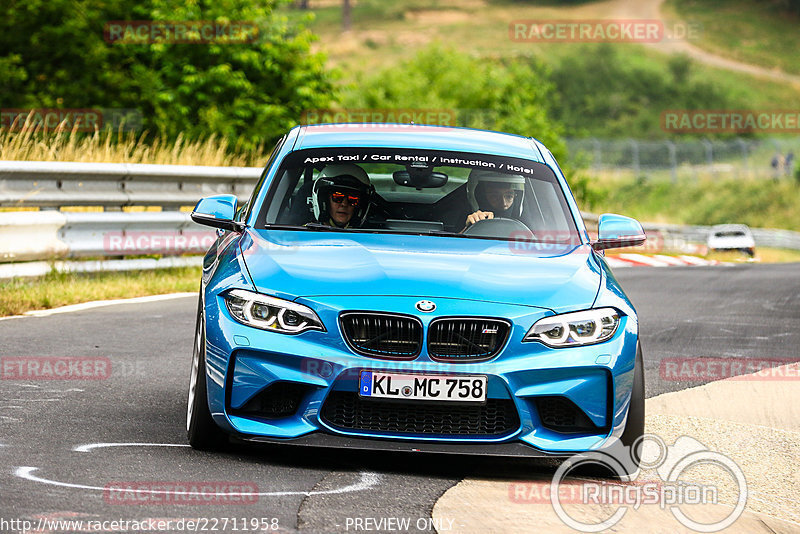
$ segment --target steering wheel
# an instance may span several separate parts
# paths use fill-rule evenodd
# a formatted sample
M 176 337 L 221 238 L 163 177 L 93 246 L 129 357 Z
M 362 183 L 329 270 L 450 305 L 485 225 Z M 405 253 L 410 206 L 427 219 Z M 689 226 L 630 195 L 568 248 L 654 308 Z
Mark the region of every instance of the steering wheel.
M 493 237 L 506 239 L 516 237 L 524 237 L 530 240 L 533 236 L 532 231 L 523 223 L 515 219 L 503 218 L 493 218 L 491 219 L 483 219 L 467 227 L 463 232 L 464 235 L 471 235 L 483 237 Z

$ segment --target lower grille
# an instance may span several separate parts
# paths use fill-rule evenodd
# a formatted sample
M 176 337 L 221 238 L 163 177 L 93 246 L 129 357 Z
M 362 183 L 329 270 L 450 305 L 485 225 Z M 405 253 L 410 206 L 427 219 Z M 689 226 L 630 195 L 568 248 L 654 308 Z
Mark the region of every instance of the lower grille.
M 536 399 L 536 404 L 543 426 L 552 430 L 565 433 L 588 432 L 597 433 L 599 429 L 580 408 L 567 398 L 559 396 L 551 396 L 549 397 L 540 397 Z
M 367 400 L 361 398 L 357 393 L 333 391 L 322 406 L 321 417 L 324 422 L 337 429 L 357 431 L 371 431 L 401 434 L 418 434 L 444 436 L 500 436 L 510 434 L 519 428 L 520 422 L 514 402 L 508 399 L 488 399 L 484 405 L 471 405 L 441 404 L 433 402 L 412 403 L 371 399 Z
M 429 327 L 428 338 L 428 352 L 432 360 L 447 362 L 471 362 L 487 360 L 495 356 L 504 346 L 509 334 L 510 327 L 508 323 L 497 319 L 475 318 L 446 318 L 434 320 Z
M 371 312 L 350 312 L 341 315 L 340 320 L 345 339 L 354 351 L 362 355 L 399 360 L 408 360 L 413 359 L 420 353 L 422 342 L 422 325 L 419 320 L 411 316 L 387 314 Z

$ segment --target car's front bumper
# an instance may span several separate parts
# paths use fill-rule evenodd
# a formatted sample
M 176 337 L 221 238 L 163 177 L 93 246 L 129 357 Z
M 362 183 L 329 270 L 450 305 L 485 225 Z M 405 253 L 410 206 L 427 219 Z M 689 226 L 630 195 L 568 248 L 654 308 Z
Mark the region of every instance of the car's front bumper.
M 362 450 L 372 450 L 398 452 L 470 455 L 484 455 L 504 457 L 539 457 L 543 458 L 562 457 L 571 457 L 573 453 L 552 453 L 541 451 L 519 441 L 510 441 L 498 443 L 416 441 L 409 439 L 387 439 L 363 438 L 319 432 L 315 432 L 291 439 L 283 439 L 264 436 L 258 436 L 238 434 L 233 436 L 234 440 L 250 443 L 285 445 Z
M 437 452 L 472 452 L 482 454 L 542 456 L 599 448 L 609 436 L 619 436 L 623 430 L 631 394 L 638 330 L 635 317 L 625 316 L 612 340 L 583 347 L 552 349 L 538 343 L 520 342 L 530 326 L 549 312 L 539 308 L 455 299 L 436 299 L 437 309 L 431 314 L 415 313 L 425 326 L 436 317 L 453 316 L 500 317 L 514 324 L 504 350 L 490 361 L 479 363 L 441 363 L 430 360 L 425 349 L 414 361 L 388 361 L 357 355 L 347 346 L 339 330 L 339 313 L 348 310 L 376 310 L 408 314 L 419 297 L 317 297 L 298 300 L 314 309 L 329 331 L 323 332 L 310 331 L 296 336 L 271 333 L 234 322 L 219 295 L 207 296 L 205 306 L 207 341 L 207 379 L 210 409 L 217 424 L 241 439 L 286 443 Z M 428 432 L 416 434 L 335 428 L 320 415 L 332 391 L 357 393 L 360 370 L 410 373 L 484 375 L 488 376 L 488 398 L 511 401 L 519 418 L 518 428 L 498 436 L 442 435 Z M 279 382 L 301 385 L 303 393 L 296 410 L 290 415 L 272 419 L 241 414 L 236 411 L 265 389 Z M 544 426 L 536 401 L 544 397 L 565 397 L 589 418 L 595 429 L 579 432 L 560 432 Z

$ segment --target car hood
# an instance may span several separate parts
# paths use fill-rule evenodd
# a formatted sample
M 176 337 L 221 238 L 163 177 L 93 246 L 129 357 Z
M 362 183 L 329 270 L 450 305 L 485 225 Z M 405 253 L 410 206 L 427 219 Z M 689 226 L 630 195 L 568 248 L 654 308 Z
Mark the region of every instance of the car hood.
M 248 230 L 241 239 L 241 251 L 253 283 L 258 291 L 290 299 L 321 296 L 417 296 L 421 298 L 454 298 L 542 307 L 558 312 L 592 307 L 599 288 L 601 275 L 588 245 L 535 252 L 515 242 L 440 236 L 357 233 L 303 230 Z

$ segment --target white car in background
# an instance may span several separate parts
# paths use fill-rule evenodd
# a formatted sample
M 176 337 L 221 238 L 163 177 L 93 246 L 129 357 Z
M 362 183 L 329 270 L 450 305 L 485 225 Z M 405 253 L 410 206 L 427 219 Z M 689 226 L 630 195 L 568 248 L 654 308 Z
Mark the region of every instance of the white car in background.
M 741 224 L 723 224 L 714 226 L 711 229 L 708 236 L 707 244 L 709 251 L 720 250 L 739 250 L 752 257 L 755 253 L 755 244 L 753 236 L 748 226 Z

